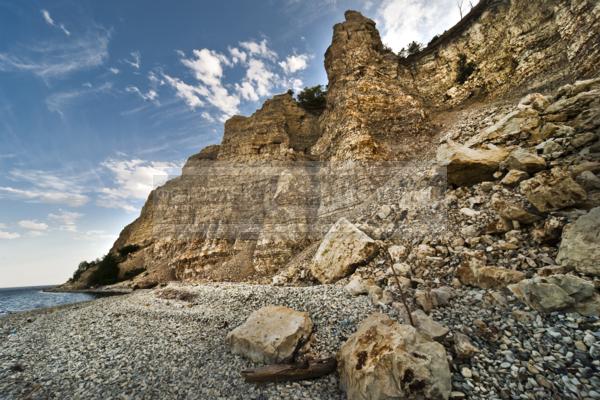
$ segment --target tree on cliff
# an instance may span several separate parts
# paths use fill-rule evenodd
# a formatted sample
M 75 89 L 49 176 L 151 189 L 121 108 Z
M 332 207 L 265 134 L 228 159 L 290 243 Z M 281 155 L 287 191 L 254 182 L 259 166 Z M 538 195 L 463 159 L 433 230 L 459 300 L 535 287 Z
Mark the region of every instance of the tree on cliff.
M 318 86 L 308 87 L 298 94 L 297 99 L 300 106 L 307 111 L 314 114 L 319 114 L 323 112 L 325 108 L 327 91 L 322 89 L 322 85 L 316 85 Z

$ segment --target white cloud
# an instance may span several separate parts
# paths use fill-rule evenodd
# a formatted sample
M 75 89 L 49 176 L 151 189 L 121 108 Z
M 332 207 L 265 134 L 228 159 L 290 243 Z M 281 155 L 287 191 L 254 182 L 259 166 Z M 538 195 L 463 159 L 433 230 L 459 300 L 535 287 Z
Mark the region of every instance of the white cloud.
M 191 70 L 192 70 L 196 79 L 208 86 L 217 86 L 221 84 L 221 80 L 223 73 L 222 63 L 229 64 L 228 59 L 223 55 L 214 51 L 205 48 L 200 50 L 194 50 L 193 54 L 196 58 L 188 59 L 184 58 L 180 61 Z
M 48 216 L 49 219 L 57 222 L 60 224 L 59 229 L 65 231 L 76 232 L 77 228 L 76 224 L 77 220 L 83 216 L 83 214 L 77 212 L 73 212 L 61 210 L 57 213 L 50 213 Z
M 308 65 L 309 56 L 306 54 L 302 54 L 298 55 L 294 54 L 289 56 L 283 61 L 279 62 L 279 64 L 285 72 L 286 74 L 290 74 L 306 69 Z
M 251 41 L 240 42 L 240 47 L 244 48 L 251 55 L 257 56 L 269 59 L 274 61 L 277 57 L 277 53 L 272 50 L 268 47 L 268 41 L 265 39 L 259 42 Z
M 236 89 L 239 94 L 243 99 L 251 101 L 258 101 L 259 97 L 251 83 L 248 81 L 244 81 L 238 84 L 236 82 L 235 87 Z
M 248 63 L 248 67 L 245 78 L 240 87 L 240 92 L 244 98 L 251 100 L 256 100 L 260 97 L 269 95 L 276 81 L 277 76 L 271 71 L 269 69 L 262 60 L 250 59 Z
M 139 51 L 135 51 L 130 53 L 131 59 L 125 59 L 122 61 L 136 69 L 140 69 L 141 65 L 141 54 Z
M 128 86 L 125 90 L 129 93 L 135 93 L 145 101 L 149 101 L 157 103 L 158 95 L 158 94 L 155 90 L 151 89 L 144 93 L 138 88 L 135 86 Z
M 75 72 L 101 66 L 108 58 L 108 46 L 110 39 L 110 32 L 100 27 L 96 27 L 85 35 L 79 36 L 78 38 L 60 42 L 45 41 L 31 45 L 20 45 L 15 52 L 0 52 L 0 71 L 16 71 L 29 72 L 43 79 L 60 77 Z
M 193 58 L 183 58 L 180 62 L 190 69 L 199 83 L 195 85 L 188 84 L 179 79 L 164 75 L 167 83 L 175 89 L 178 97 L 182 98 L 191 109 L 202 106 L 207 102 L 219 110 L 222 114 L 221 119 L 225 119 L 239 112 L 238 108 L 240 101 L 239 97 L 230 93 L 228 89 L 222 84 L 223 74 L 223 65 L 228 66 L 233 66 L 232 62 L 224 55 L 209 49 L 193 50 Z
M 55 27 L 61 30 L 66 36 L 70 36 L 71 35 L 70 31 L 66 28 L 64 24 L 56 24 L 56 23 L 47 10 L 43 9 L 41 11 L 43 18 L 49 26 Z
M 33 231 L 45 231 L 48 229 L 48 225 L 46 223 L 35 221 L 37 220 L 22 220 L 18 222 L 19 226 L 25 229 Z
M 89 199 L 87 195 L 83 194 L 83 190 L 73 179 L 58 176 L 44 171 L 34 170 L 12 170 L 9 174 L 9 179 L 30 186 L 26 188 L 17 188 L 10 186 L 0 186 L 0 197 L 7 197 L 32 201 L 50 204 L 64 204 L 75 207 L 81 206 L 87 203 Z
M 229 47 L 228 50 L 230 54 L 233 63 L 245 63 L 247 58 L 247 54 L 236 47 Z
M 397 52 L 414 40 L 426 44 L 434 36 L 441 33 L 450 28 L 460 20 L 460 14 L 455 0 L 438 0 L 434 1 L 424 0 L 382 0 L 375 10 L 376 20 L 381 33 L 383 43 L 389 46 Z M 465 8 L 464 13 L 469 12 Z M 475 0 L 473 4 L 479 3 Z
M 258 101 L 263 97 L 271 95 L 274 90 L 279 89 L 287 90 L 291 86 L 295 88 L 300 87 L 303 82 L 297 77 L 291 75 L 306 69 L 310 56 L 305 54 L 293 55 L 278 63 L 278 57 L 276 52 L 269 48 L 267 38 L 260 41 L 241 41 L 236 47 L 228 46 L 228 55 L 207 48 L 193 50 L 191 57 L 186 57 L 184 52 L 178 51 L 182 64 L 190 70 L 196 80 L 194 84 L 188 83 L 179 78 L 162 73 L 166 83 L 175 89 L 177 97 L 182 98 L 191 109 L 203 107 L 215 107 L 220 114 L 216 119 L 223 122 L 233 115 L 239 113 L 239 108 L 242 101 Z M 225 69 L 241 68 L 242 76 L 240 80 L 231 82 L 226 79 Z M 202 117 L 211 122 L 207 115 L 214 119 L 215 113 L 205 113 Z M 276 72 L 281 67 L 285 72 L 285 78 Z
M 168 84 L 172 86 L 176 91 L 177 96 L 185 101 L 186 104 L 192 109 L 194 109 L 203 106 L 204 102 L 200 98 L 200 96 L 205 96 L 208 92 L 203 88 L 199 88 L 185 83 L 177 78 L 173 78 L 167 75 L 163 75 Z
M 65 204 L 74 207 L 78 207 L 86 204 L 89 200 L 88 196 L 76 193 L 68 193 L 52 191 L 32 190 L 27 190 L 10 187 L 0 187 L 0 191 L 12 197 L 44 203 L 55 204 Z
M 4 239 L 6 240 L 10 240 L 20 238 L 20 234 L 12 232 L 2 231 L 0 229 L 0 240 Z
M 120 73 L 120 70 L 118 68 L 114 67 L 110 67 L 109 70 L 112 74 L 116 75 Z
M 132 212 L 138 210 L 138 204 L 140 200 L 145 200 L 151 191 L 156 187 L 163 184 L 168 180 L 169 176 L 179 173 L 180 165 L 170 162 L 148 161 L 138 159 L 126 160 L 117 160 L 111 159 L 101 164 L 114 176 L 114 185 L 111 187 L 105 187 L 100 189 L 97 204 L 100 206 L 110 208 L 119 208 Z
M 51 26 L 55 26 L 55 23 L 50 14 L 47 10 L 43 9 L 41 11 L 43 17 L 47 24 L 48 24 Z
M 214 122 L 216 121 L 214 117 L 207 112 L 202 112 L 201 117 L 209 122 Z

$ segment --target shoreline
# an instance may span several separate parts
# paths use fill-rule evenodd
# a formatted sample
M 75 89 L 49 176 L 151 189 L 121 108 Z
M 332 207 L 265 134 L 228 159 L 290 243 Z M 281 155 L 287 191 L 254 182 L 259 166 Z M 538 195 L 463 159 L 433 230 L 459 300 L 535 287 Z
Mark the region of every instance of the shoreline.
M 86 289 L 71 289 L 61 288 L 60 285 L 55 287 L 41 290 L 47 293 L 77 293 L 90 294 L 95 295 L 100 297 L 115 296 L 123 295 L 132 293 L 135 290 L 131 289 L 113 289 L 101 287 L 102 288 Z

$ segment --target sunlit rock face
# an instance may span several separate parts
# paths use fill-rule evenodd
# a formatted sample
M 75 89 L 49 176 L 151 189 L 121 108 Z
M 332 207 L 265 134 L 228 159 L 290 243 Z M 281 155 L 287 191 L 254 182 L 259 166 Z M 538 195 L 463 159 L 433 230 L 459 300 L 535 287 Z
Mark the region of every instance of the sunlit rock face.
M 597 71 L 596 65 L 600 56 L 600 3 L 593 0 L 564 1 L 560 0 L 514 0 L 510 1 L 482 0 L 458 25 L 448 31 L 421 53 L 402 61 L 399 71 L 400 80 L 415 89 L 417 95 L 430 106 L 447 107 L 458 105 L 468 99 L 479 96 L 487 97 L 502 95 L 517 89 L 523 93 L 551 88 L 560 83 L 593 76 Z M 472 73 L 461 75 L 460 60 L 463 56 L 465 65 L 471 64 Z
M 131 283 L 143 288 L 166 280 L 267 281 L 291 267 L 310 261 L 323 237 L 337 220 L 345 218 L 374 240 L 412 233 L 434 233 L 445 228 L 442 197 L 447 178 L 435 161 L 438 135 L 446 128 L 437 117 L 441 107 L 450 112 L 474 99 L 490 103 L 499 95 L 527 90 L 531 87 L 554 87 L 557 83 L 597 73 L 599 57 L 600 5 L 592 0 L 560 1 L 483 1 L 463 21 L 419 55 L 402 59 L 384 47 L 373 21 L 352 10 L 345 14 L 345 21 L 334 27 L 332 42 L 325 55 L 325 67 L 329 81 L 325 110 L 319 116 L 306 111 L 288 94 L 274 96 L 250 117 L 235 116 L 226 122 L 222 144 L 207 147 L 187 160 L 182 175 L 151 192 L 139 218 L 124 228 L 111 250 L 114 255 L 124 248 L 135 248 L 119 260 L 119 280 L 133 279 Z M 461 55 L 475 67 L 460 83 L 457 77 Z M 87 272 L 73 286 L 86 287 Z M 521 126 L 532 118 L 523 115 Z M 376 224 L 362 223 L 372 217 Z
M 421 101 L 410 95 L 410 91 L 398 79 L 398 57 L 388 49 L 384 48 L 374 22 L 355 11 L 347 11 L 345 22 L 335 25 L 332 43 L 325 55 L 325 66 L 329 81 L 327 101 L 327 107 L 320 120 L 322 136 L 312 149 L 313 153 L 324 159 L 335 161 L 342 160 L 396 160 L 413 158 L 414 151 L 431 137 L 431 129 L 428 124 L 425 110 Z

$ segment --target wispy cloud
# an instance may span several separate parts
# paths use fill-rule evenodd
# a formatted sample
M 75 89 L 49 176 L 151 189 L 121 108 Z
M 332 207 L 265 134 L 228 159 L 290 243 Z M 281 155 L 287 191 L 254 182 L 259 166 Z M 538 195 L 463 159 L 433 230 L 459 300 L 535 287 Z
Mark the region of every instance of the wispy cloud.
M 151 89 L 150 89 L 145 93 L 142 92 L 138 87 L 131 85 L 127 86 L 125 90 L 129 93 L 133 93 L 137 95 L 145 101 L 149 101 L 158 104 L 158 94 L 155 90 Z
M 141 54 L 139 51 L 135 51 L 130 53 L 131 58 L 125 59 L 124 58 L 123 62 L 133 67 L 134 68 L 139 70 L 141 66 Z
M 71 35 L 70 31 L 66 28 L 64 24 L 61 23 L 57 24 L 51 16 L 48 10 L 42 9 L 41 11 L 43 19 L 44 19 L 47 24 L 53 27 L 55 27 L 61 30 L 66 36 L 70 36 Z
M 22 228 L 33 231 L 46 231 L 48 228 L 48 224 L 41 222 L 36 221 L 38 220 L 22 220 L 18 222 L 18 225 Z
M 81 88 L 73 90 L 55 93 L 46 98 L 46 105 L 49 111 L 64 115 L 64 108 L 81 98 L 87 96 L 110 92 L 112 88 L 112 83 L 108 82 L 94 88 L 89 84 Z
M 20 170 L 16 169 L 10 171 L 8 175 L 10 179 L 25 187 L 0 186 L 0 197 L 6 197 L 51 204 L 64 204 L 75 207 L 81 206 L 85 204 L 89 201 L 89 197 L 83 193 L 83 188 L 76 182 L 71 179 L 52 174 L 44 171 L 34 170 Z
M 1 230 L 0 231 L 0 240 L 4 239 L 5 240 L 10 240 L 19 238 L 22 236 L 18 233 L 14 232 L 9 232 Z
M 77 212 L 73 212 L 61 210 L 56 213 L 51 213 L 48 215 L 48 219 L 59 223 L 59 229 L 64 231 L 75 232 L 77 231 L 77 220 L 81 218 L 83 214 Z
M 16 71 L 29 72 L 43 79 L 61 77 L 71 73 L 100 66 L 108 59 L 108 46 L 111 34 L 107 29 L 97 27 L 86 34 L 70 40 L 61 42 L 47 41 L 29 45 L 22 45 L 8 52 L 0 52 L 0 71 Z

